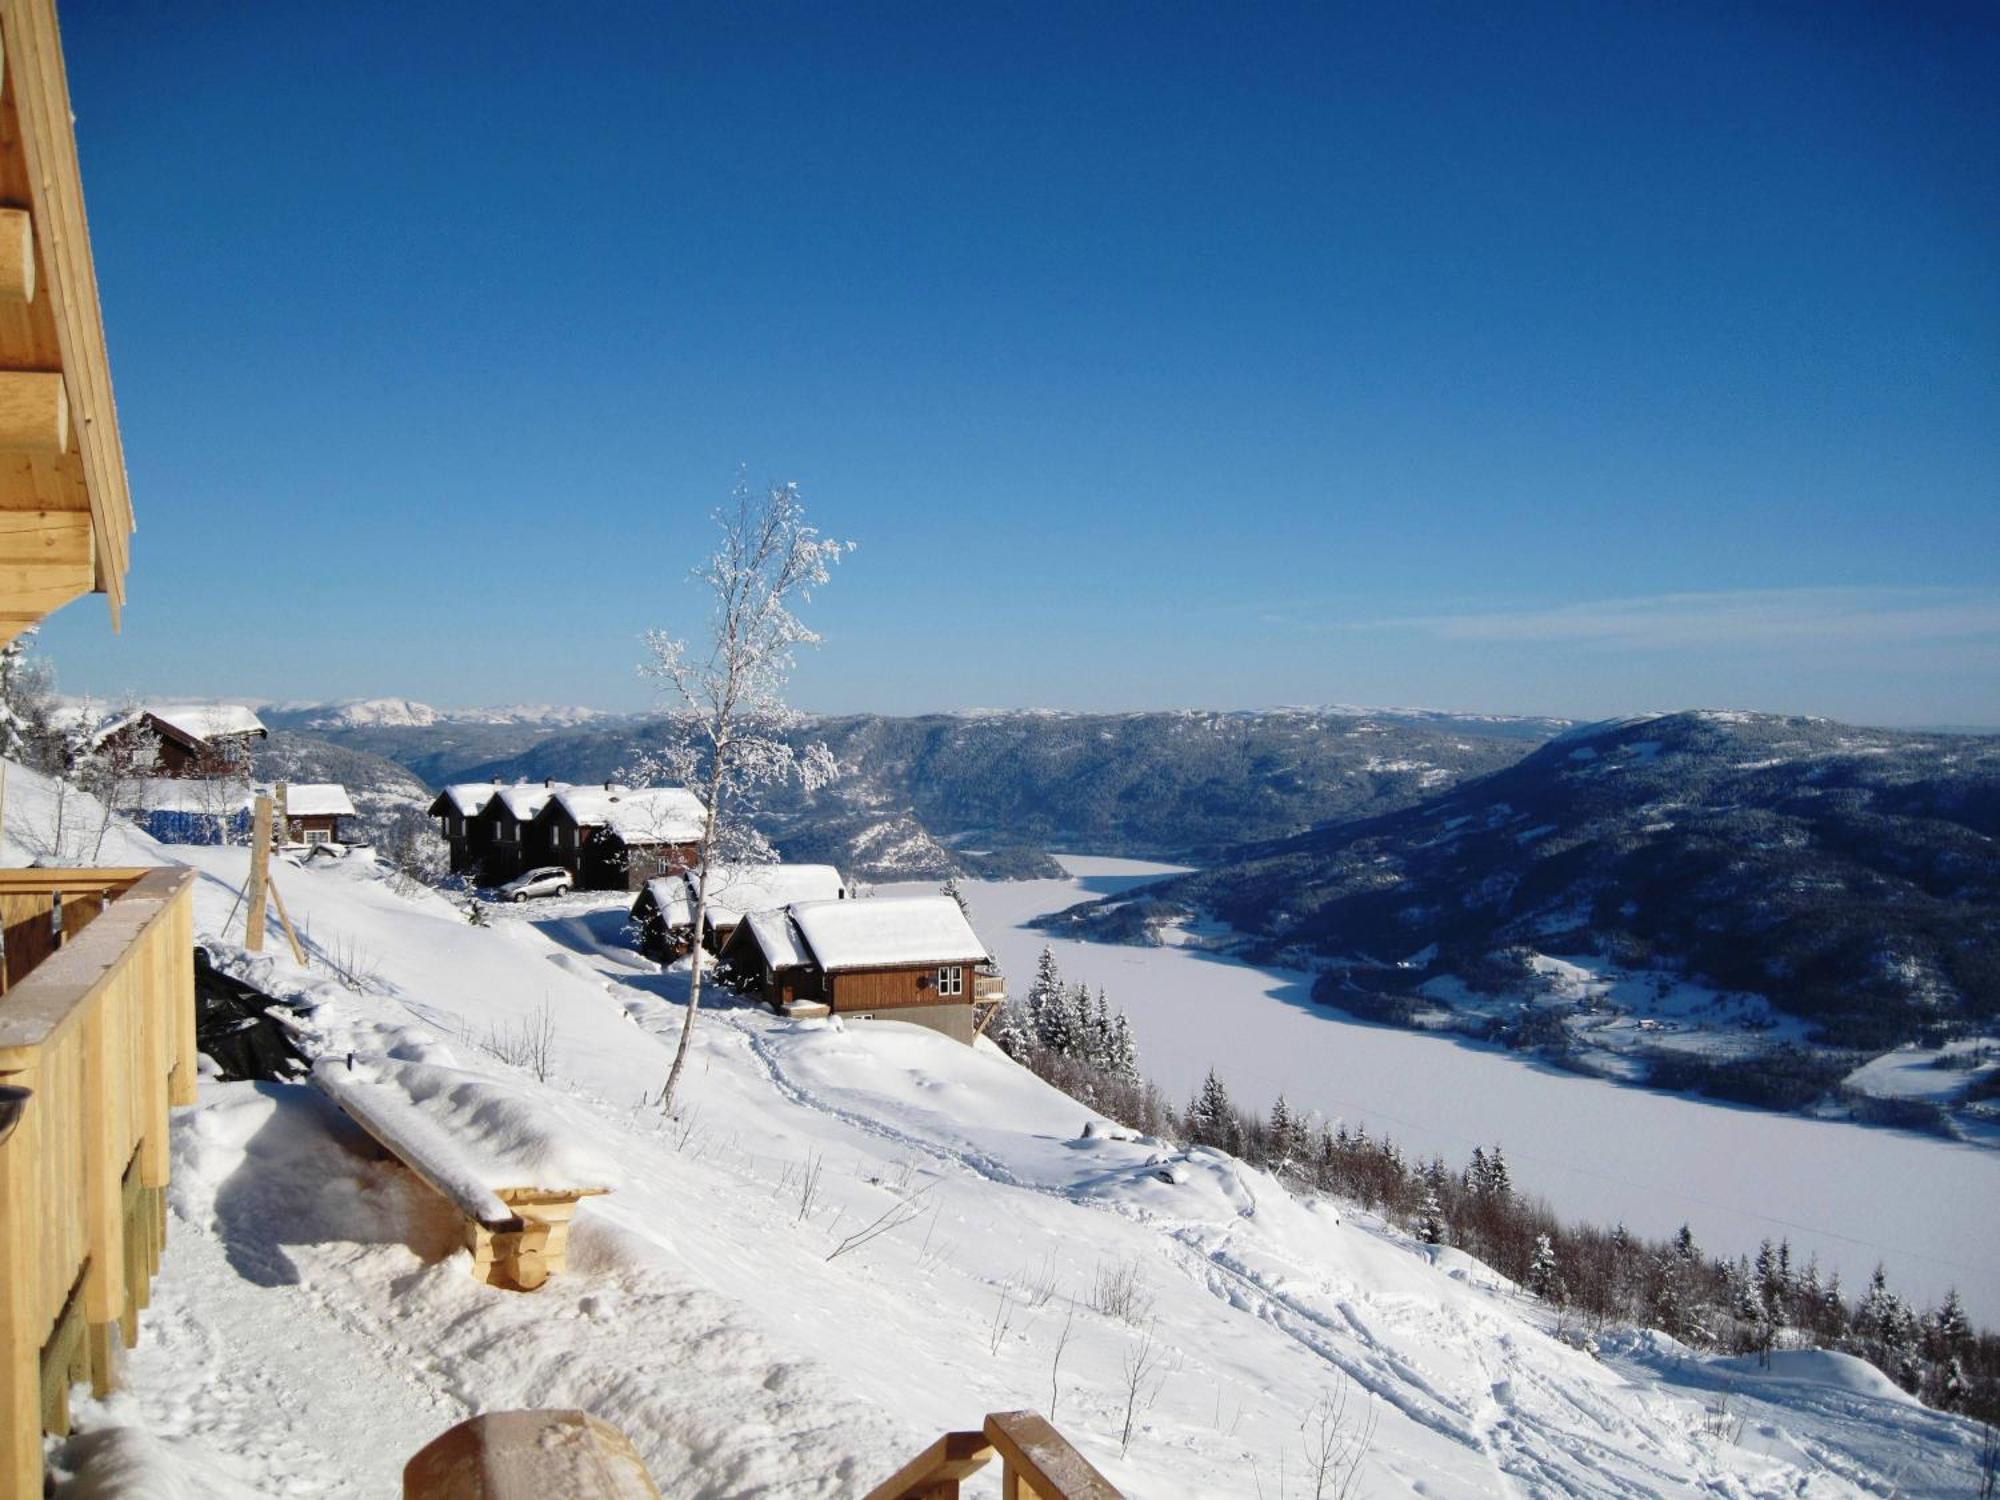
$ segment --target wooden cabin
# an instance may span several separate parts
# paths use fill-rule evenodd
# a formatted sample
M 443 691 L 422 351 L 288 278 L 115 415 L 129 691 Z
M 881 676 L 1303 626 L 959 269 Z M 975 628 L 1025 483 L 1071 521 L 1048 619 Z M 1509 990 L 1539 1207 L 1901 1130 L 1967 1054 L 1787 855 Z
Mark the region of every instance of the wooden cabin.
M 290 783 L 285 787 L 282 837 L 286 843 L 310 845 L 349 843 L 340 820 L 356 818 L 357 812 L 344 786 L 336 783 Z
M 473 821 L 472 840 L 484 849 L 478 865 L 478 878 L 485 884 L 500 884 L 540 864 L 559 863 L 544 856 L 534 826 L 536 818 L 557 791 L 554 783 L 525 783 L 492 787 L 492 793 Z
M 72 1382 L 87 1379 L 101 1397 L 119 1382 L 118 1345 L 134 1346 L 168 1225 L 169 1107 L 196 1101 L 192 871 L 185 869 L 8 869 L 0 869 L 7 942 L 0 970 L 0 1082 L 10 1090 L 0 1118 L 0 1496 L 44 1493 L 44 1433 L 67 1434 Z M 72 106 L 52 0 L 0 0 L 0 588 L 0 643 L 88 592 L 104 594 L 114 630 L 122 612 L 134 524 L 72 126 Z
M 441 792 L 428 809 L 429 816 L 440 819 L 440 831 L 449 846 L 449 869 L 454 873 L 477 872 L 491 847 L 483 840 L 491 826 L 478 823 L 479 816 L 499 788 L 498 782 L 449 785 Z
M 840 872 L 832 865 L 766 865 L 716 866 L 711 876 L 704 922 L 703 948 L 717 955 L 747 913 L 775 910 L 798 902 L 845 899 L 849 893 Z M 639 932 L 639 946 L 647 955 L 664 964 L 685 956 L 692 948 L 699 875 L 696 869 L 648 879 L 630 911 Z
M 852 1020 L 896 1020 L 928 1027 L 970 1044 L 975 1034 L 974 1001 L 997 1001 L 987 951 L 954 899 L 940 896 L 802 902 L 780 910 L 748 913 L 723 948 L 718 963 L 730 983 L 783 1012 L 796 1015 L 837 1014 Z
M 150 735 L 156 744 L 155 774 L 169 778 L 220 778 L 248 776 L 255 742 L 267 737 L 268 731 L 251 709 L 238 705 L 196 705 L 150 705 L 106 727 L 97 737 L 100 745 L 108 746 Z
M 680 787 L 627 788 L 614 785 L 560 788 L 540 810 L 534 842 L 542 863 L 562 866 L 573 873 L 578 889 L 642 891 L 649 880 L 688 869 L 695 864 L 705 815 L 701 802 L 692 792 Z

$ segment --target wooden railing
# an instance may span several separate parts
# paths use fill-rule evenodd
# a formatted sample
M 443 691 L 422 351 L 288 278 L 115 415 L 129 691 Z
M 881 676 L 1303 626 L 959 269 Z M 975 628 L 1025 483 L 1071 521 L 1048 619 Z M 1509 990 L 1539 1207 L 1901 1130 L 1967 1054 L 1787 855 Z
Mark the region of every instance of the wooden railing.
M 1001 1500 L 1122 1500 L 1121 1494 L 1041 1416 L 1031 1410 L 989 1414 L 982 1430 L 947 1433 L 867 1496 L 865 1500 L 958 1500 L 961 1481 L 979 1471 L 998 1453 L 1002 1461 Z
M 0 918 L 5 928 L 4 994 L 0 996 L 0 1085 L 29 1091 L 10 1127 L 0 1106 L 0 1495 L 39 1495 L 42 1482 L 41 1434 L 67 1429 L 69 1383 L 87 1375 L 101 1394 L 115 1382 L 114 1325 L 127 1348 L 137 1340 L 137 1312 L 146 1305 L 163 1240 L 169 1105 L 195 1101 L 196 1057 L 192 954 L 192 872 L 183 869 L 0 870 Z

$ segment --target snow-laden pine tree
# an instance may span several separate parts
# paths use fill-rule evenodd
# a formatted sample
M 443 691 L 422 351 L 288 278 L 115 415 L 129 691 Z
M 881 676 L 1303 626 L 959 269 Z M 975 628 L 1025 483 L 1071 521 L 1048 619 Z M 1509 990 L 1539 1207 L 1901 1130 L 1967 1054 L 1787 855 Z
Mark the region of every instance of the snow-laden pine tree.
M 1288 1168 L 1296 1151 L 1298 1142 L 1298 1123 L 1284 1095 L 1280 1093 L 1273 1105 L 1266 1129 L 1266 1149 L 1271 1170 L 1282 1175 Z
M 1495 1199 L 1506 1200 L 1511 1196 L 1511 1175 L 1502 1149 L 1497 1142 L 1487 1161 L 1485 1191 Z
M 961 913 L 970 919 L 970 906 L 958 875 L 954 873 L 948 877 L 941 888 L 941 894 L 951 898 L 959 908 Z
M 1024 1059 L 1035 1044 L 1035 1034 L 1032 1020 L 1023 1004 L 1010 1000 L 1004 1005 L 989 1032 L 990 1037 L 1008 1056 L 1017 1060 Z
M 1186 1122 L 1190 1143 L 1214 1148 L 1234 1153 L 1240 1147 L 1240 1131 L 1236 1114 L 1225 1087 L 1212 1067 L 1187 1111 Z
M 1527 1285 L 1530 1292 L 1542 1300 L 1559 1305 L 1566 1300 L 1566 1290 L 1557 1254 L 1550 1235 L 1542 1232 L 1537 1237 L 1529 1268 Z
M 1036 971 L 1024 1000 L 1029 1019 L 1034 1030 L 1036 1045 L 1052 1051 L 1049 1038 L 1056 1023 L 1055 1018 L 1063 992 L 1062 978 L 1051 949 L 1045 945 L 1037 961 Z
M 1115 1079 L 1127 1084 L 1138 1084 L 1141 1080 L 1135 1036 L 1128 1017 L 1121 1009 L 1113 1015 L 1109 1069 Z
M 1445 1243 L 1445 1230 L 1442 1207 L 1436 1185 L 1427 1181 L 1417 1213 L 1414 1230 L 1419 1240 L 1426 1244 L 1439 1245 Z
M 704 931 L 711 873 L 719 867 L 774 858 L 753 820 L 761 794 L 790 781 L 812 791 L 832 779 L 837 767 L 823 743 L 800 749 L 791 738 L 805 720 L 784 702 L 797 648 L 820 641 L 796 614 L 851 545 L 826 539 L 807 523 L 796 485 L 773 485 L 758 495 L 740 478 L 728 504 L 714 515 L 723 537 L 718 551 L 693 574 L 711 595 L 707 640 L 698 651 L 657 629 L 645 636 L 648 656 L 640 671 L 657 683 L 668 707 L 669 744 L 639 770 L 679 781 L 698 791 L 704 810 L 696 852 L 698 864 L 693 932 Z M 686 1017 L 660 1103 L 669 1112 L 686 1064 L 702 993 L 705 955 L 697 943 L 691 957 L 691 987 Z

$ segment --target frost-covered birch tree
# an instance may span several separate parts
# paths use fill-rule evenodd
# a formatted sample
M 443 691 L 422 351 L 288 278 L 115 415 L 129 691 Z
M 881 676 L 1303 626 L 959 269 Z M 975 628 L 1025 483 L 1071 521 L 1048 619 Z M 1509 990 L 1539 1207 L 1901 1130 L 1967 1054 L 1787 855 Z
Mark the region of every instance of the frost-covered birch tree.
M 835 775 L 834 757 L 822 742 L 801 748 L 792 737 L 805 718 L 784 703 L 797 648 L 820 641 L 795 613 L 853 545 L 824 538 L 808 523 L 795 485 L 773 485 L 760 495 L 739 479 L 728 504 L 714 514 L 723 537 L 718 551 L 691 576 L 712 595 L 707 640 L 696 648 L 661 631 L 648 632 L 642 674 L 654 680 L 668 706 L 669 742 L 646 771 L 680 781 L 700 794 L 704 810 L 696 852 L 694 933 L 705 931 L 711 873 L 721 866 L 772 860 L 773 852 L 754 825 L 760 795 L 789 781 L 814 791 Z M 698 941 L 692 950 L 690 995 L 683 1027 L 660 1103 L 670 1113 L 686 1063 L 704 986 L 704 952 Z

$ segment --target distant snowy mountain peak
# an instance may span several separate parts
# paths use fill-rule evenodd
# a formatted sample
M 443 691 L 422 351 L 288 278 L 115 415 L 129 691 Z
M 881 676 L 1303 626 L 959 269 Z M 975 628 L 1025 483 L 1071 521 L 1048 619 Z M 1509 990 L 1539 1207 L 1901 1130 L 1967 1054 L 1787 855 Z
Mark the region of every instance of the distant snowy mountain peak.
M 371 698 L 322 703 L 287 703 L 273 706 L 272 713 L 294 727 L 310 730 L 428 727 L 443 724 L 482 724 L 548 727 L 574 727 L 612 716 L 601 710 L 579 706 L 524 704 L 463 708 L 441 708 L 409 698 Z

